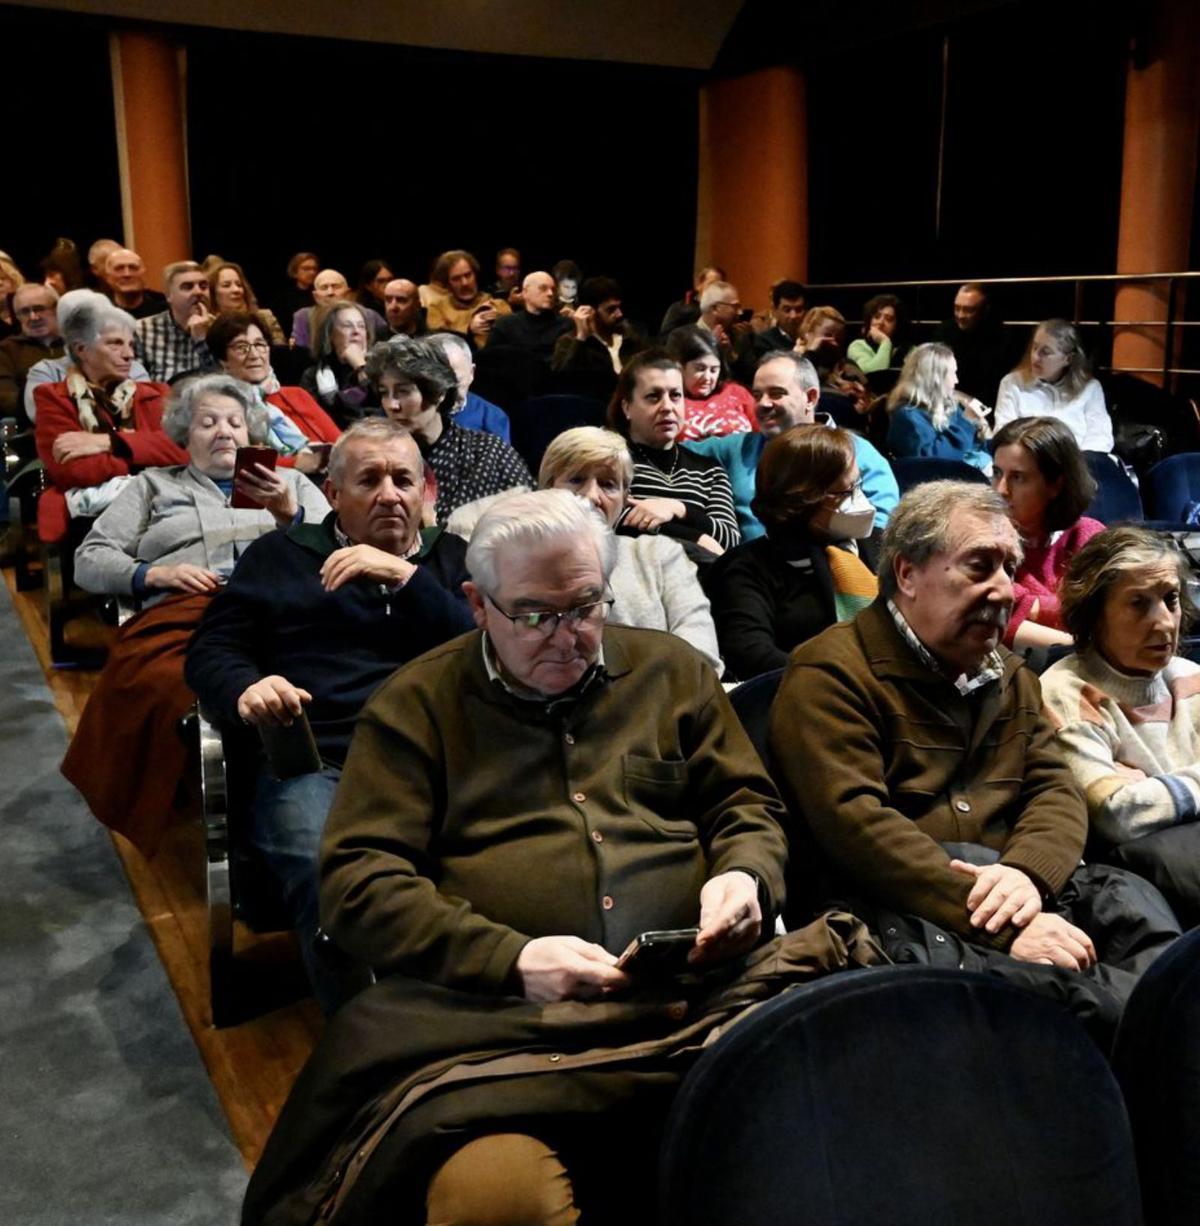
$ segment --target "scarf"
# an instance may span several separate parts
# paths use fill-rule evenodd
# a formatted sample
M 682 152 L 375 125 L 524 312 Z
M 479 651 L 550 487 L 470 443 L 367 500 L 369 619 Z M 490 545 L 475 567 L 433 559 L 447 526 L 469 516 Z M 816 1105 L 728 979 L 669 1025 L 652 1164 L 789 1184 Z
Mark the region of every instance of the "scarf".
M 90 384 L 80 369 L 70 368 L 65 380 L 69 394 L 76 406 L 82 428 L 89 432 L 112 432 L 124 425 L 133 426 L 133 400 L 136 393 L 136 383 L 130 378 L 119 383 L 110 394 L 97 386 Z
M 873 602 L 878 593 L 878 585 L 876 577 L 858 557 L 842 548 L 830 545 L 824 548 L 833 584 L 835 612 L 838 622 L 848 621 Z

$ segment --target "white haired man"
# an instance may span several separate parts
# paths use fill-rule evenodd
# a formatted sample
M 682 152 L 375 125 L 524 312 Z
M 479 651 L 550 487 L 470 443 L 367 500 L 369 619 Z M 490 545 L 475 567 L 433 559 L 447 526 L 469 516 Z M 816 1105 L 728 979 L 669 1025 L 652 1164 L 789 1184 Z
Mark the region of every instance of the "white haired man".
M 528 1024 L 592 1017 L 602 1038 L 607 998 L 632 986 L 616 955 L 646 930 L 699 927 L 685 946 L 693 966 L 720 965 L 746 953 L 772 930 L 786 855 L 776 795 L 707 661 L 672 635 L 606 624 L 615 541 L 598 512 L 566 490 L 545 490 L 502 498 L 479 521 L 468 549 L 468 593 L 478 630 L 414 660 L 380 690 L 361 718 L 322 843 L 322 920 L 338 944 L 389 978 L 347 1006 L 331 1048 L 374 1017 L 397 1043 L 423 1043 L 405 1017 L 417 1019 L 436 1043 L 470 1051 L 474 1021 L 494 1030 L 500 1046 L 537 1041 Z M 498 1085 L 485 1109 L 450 1147 L 475 1138 L 417 1186 L 427 1197 L 428 1221 L 491 1222 L 574 1221 L 576 1158 L 569 1142 L 571 1095 L 549 1081 L 550 1108 L 537 1137 L 493 1123 L 514 1087 Z M 608 1158 L 593 1157 L 598 1170 L 616 1159 L 596 1133 L 631 1140 L 607 1112 L 603 1130 L 592 1113 L 587 1131 Z M 632 1166 L 653 1163 L 655 1147 L 638 1145 L 609 1192 L 628 1194 Z M 631 1093 L 645 1123 L 664 1103 Z M 398 1012 L 388 1013 L 393 991 L 402 998 Z M 504 1174 L 494 1191 L 488 1172 Z

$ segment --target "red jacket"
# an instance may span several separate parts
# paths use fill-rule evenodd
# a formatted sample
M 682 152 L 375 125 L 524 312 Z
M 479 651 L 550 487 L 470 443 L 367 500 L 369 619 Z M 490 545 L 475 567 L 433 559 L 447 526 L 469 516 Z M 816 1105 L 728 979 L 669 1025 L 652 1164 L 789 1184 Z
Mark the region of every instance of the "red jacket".
M 286 386 L 264 397 L 266 402 L 282 411 L 305 435 L 311 442 L 334 443 L 340 437 L 341 429 L 306 390 L 297 386 Z
M 188 464 L 188 453 L 168 438 L 161 427 L 165 398 L 171 389 L 163 383 L 137 383 L 133 404 L 134 430 L 120 432 L 119 446 L 127 454 L 101 453 L 61 463 L 52 457 L 53 442 L 62 433 L 83 430 L 76 405 L 69 395 L 65 382 L 38 386 L 35 390 L 37 452 L 53 485 L 40 496 L 38 507 L 38 527 L 40 540 L 52 542 L 64 539 L 67 533 L 69 517 L 63 492 L 70 489 L 98 485 L 112 477 L 129 474 L 143 467 Z

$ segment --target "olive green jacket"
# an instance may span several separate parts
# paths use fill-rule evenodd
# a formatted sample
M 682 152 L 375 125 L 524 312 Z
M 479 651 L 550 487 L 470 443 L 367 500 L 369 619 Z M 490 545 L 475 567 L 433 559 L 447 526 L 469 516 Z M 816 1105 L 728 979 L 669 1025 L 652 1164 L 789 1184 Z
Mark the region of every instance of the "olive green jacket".
M 572 934 L 618 953 L 641 931 L 696 925 L 701 887 L 710 877 L 738 868 L 758 877 L 766 933 L 782 903 L 786 847 L 782 805 L 710 666 L 696 651 L 671 634 L 609 625 L 604 634 L 604 674 L 577 699 L 543 703 L 517 699 L 486 671 L 480 631 L 453 640 L 404 666 L 379 689 L 360 717 L 322 842 L 321 921 L 341 947 L 381 972 L 393 971 L 460 990 L 496 993 L 517 990 L 513 968 L 523 945 L 536 936 Z

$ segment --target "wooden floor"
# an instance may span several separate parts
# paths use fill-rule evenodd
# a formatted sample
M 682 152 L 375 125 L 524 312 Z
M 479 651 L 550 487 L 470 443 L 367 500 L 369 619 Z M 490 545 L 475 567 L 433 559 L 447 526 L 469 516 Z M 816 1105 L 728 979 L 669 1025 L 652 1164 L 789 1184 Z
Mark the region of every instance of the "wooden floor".
M 320 1036 L 323 1019 L 311 997 L 237 1026 L 215 1031 L 208 1021 L 207 933 L 203 893 L 203 835 L 198 824 L 178 830 L 149 862 L 120 835 L 112 836 L 134 895 L 149 928 L 184 1015 L 228 1119 L 231 1133 L 249 1168 L 254 1166 L 292 1082 Z M 71 734 L 98 676 L 97 672 L 51 668 L 41 591 L 17 592 L 12 568 L 5 567 L 4 575 L 25 630 L 45 673 L 52 696 Z M 289 937 L 259 937 L 239 931 L 238 954 L 273 969 L 295 957 Z M 69 625 L 69 633 L 79 641 L 97 642 L 113 633 L 87 614 Z

